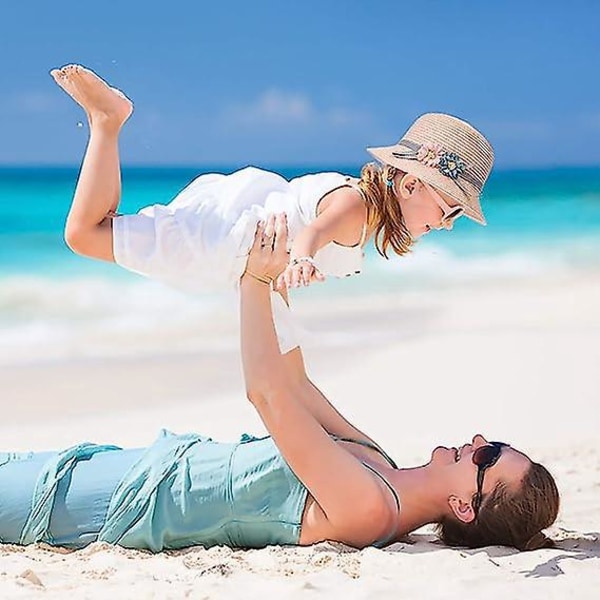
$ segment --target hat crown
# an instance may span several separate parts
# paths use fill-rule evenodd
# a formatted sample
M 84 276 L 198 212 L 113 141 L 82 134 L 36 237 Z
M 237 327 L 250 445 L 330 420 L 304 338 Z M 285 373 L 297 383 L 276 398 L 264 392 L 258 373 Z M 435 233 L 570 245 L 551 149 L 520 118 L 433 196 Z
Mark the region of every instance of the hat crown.
M 465 121 L 451 115 L 440 113 L 426 113 L 417 118 L 400 141 L 408 140 L 417 144 L 439 144 L 444 152 L 456 154 L 464 163 L 467 171 L 473 175 L 473 179 L 477 182 L 474 186 L 480 194 L 491 171 L 494 160 L 493 148 L 484 136 L 476 129 Z

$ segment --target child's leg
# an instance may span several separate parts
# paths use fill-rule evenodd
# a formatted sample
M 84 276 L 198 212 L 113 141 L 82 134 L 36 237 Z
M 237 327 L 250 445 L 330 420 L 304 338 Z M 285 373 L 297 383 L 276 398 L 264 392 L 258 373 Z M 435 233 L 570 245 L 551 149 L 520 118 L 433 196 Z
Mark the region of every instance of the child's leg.
M 132 112 L 132 103 L 121 93 L 108 85 L 92 72 L 77 65 L 70 65 L 59 70 L 54 70 L 50 73 L 55 80 L 86 112 L 90 129 L 90 136 L 80 172 L 71 209 L 66 222 L 65 237 L 68 244 L 76 253 L 114 262 L 111 219 L 106 216 L 117 209 L 121 192 L 121 182 L 118 143 L 120 130 Z

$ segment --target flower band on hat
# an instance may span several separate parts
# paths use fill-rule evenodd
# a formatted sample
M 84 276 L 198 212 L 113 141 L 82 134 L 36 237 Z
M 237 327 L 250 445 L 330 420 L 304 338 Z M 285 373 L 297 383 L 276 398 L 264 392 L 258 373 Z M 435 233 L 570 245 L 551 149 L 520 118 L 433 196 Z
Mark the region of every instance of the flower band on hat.
M 462 192 L 466 194 L 460 183 L 459 178 L 467 182 L 481 190 L 483 186 L 483 182 L 478 179 L 475 174 L 468 171 L 468 167 L 457 153 L 445 151 L 441 145 L 437 143 L 426 143 L 420 144 L 404 138 L 398 144 L 409 149 L 405 152 L 391 152 L 394 157 L 402 159 L 416 160 L 424 165 L 438 169 L 443 175 L 453 180 Z

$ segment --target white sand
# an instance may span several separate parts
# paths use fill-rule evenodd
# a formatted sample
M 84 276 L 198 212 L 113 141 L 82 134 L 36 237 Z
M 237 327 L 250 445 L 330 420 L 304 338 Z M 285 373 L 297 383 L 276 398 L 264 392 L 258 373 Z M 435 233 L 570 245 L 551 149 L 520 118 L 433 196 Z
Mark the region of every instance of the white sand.
M 329 298 L 302 302 L 300 309 L 314 329 L 364 331 L 362 347 L 329 343 L 324 348 L 318 338 L 305 350 L 311 375 L 329 397 L 350 419 L 380 442 L 404 466 L 425 462 L 435 444 L 462 444 L 476 432 L 510 442 L 547 465 L 556 476 L 562 495 L 561 515 L 551 533 L 558 541 L 558 548 L 522 553 L 500 547 L 474 551 L 446 548 L 435 542 L 426 528 L 385 550 L 354 550 L 328 542 L 308 548 L 269 548 L 249 551 L 199 548 L 156 555 L 98 545 L 70 554 L 42 547 L 0 547 L 0 598 L 187 598 L 332 598 L 534 598 L 597 598 L 600 585 L 600 453 L 598 447 L 600 384 L 600 282 L 598 276 L 575 276 L 557 281 L 539 281 L 474 289 L 451 290 L 332 302 Z M 261 432 L 261 424 L 244 398 L 239 362 L 235 353 L 223 351 L 214 355 L 94 360 L 1 369 L 3 416 L 0 431 L 2 449 L 15 450 L 55 448 L 86 440 L 133 446 L 151 442 L 160 426 L 180 431 L 194 430 L 224 439 L 236 439 L 242 431 Z

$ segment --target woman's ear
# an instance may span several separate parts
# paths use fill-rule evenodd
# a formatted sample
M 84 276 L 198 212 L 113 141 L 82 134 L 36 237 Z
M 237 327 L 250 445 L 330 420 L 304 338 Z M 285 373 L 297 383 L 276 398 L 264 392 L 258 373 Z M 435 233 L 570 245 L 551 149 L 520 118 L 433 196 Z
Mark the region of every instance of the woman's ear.
M 475 518 L 475 512 L 470 501 L 466 501 L 458 496 L 452 495 L 448 499 L 448 504 L 451 510 L 457 519 L 464 523 L 472 522 Z
M 396 185 L 397 193 L 404 199 L 409 199 L 417 188 L 418 179 L 413 175 L 408 174 L 404 174 L 400 179 L 399 183 Z

